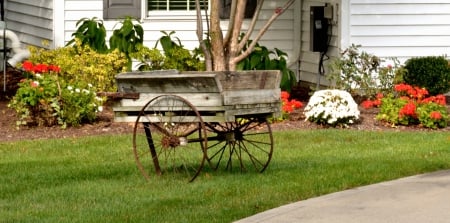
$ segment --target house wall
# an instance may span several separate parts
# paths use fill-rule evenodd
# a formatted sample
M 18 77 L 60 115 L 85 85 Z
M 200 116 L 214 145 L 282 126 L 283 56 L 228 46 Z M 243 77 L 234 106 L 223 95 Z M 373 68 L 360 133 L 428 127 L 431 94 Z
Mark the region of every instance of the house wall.
M 184 46 L 189 49 L 193 49 L 198 46 L 198 40 L 196 34 L 196 18 L 194 14 L 190 15 L 183 14 L 167 16 L 162 15 L 149 17 L 144 9 L 143 14 L 146 16 L 142 20 L 142 26 L 145 31 L 144 38 L 144 44 L 149 47 L 153 47 L 158 39 L 163 35 L 160 31 L 170 32 L 176 29 L 176 33 L 172 36 L 179 38 Z M 268 47 L 269 49 L 278 48 L 286 52 L 290 55 L 291 65 L 297 60 L 299 51 L 294 48 L 299 47 L 298 40 L 294 40 L 299 37 L 294 35 L 295 29 L 294 21 L 295 15 L 293 6 L 273 23 L 260 42 L 260 44 Z M 65 0 L 65 5 L 64 22 L 62 30 L 64 33 L 64 38 L 56 43 L 54 47 L 62 46 L 72 38 L 71 35 L 76 29 L 76 22 L 80 19 L 85 17 L 90 18 L 94 17 L 103 18 L 103 0 Z M 260 15 L 260 21 L 256 26 L 258 30 L 263 24 L 272 14 L 274 9 L 285 1 L 266 0 Z M 108 32 L 108 39 L 118 21 L 114 20 L 108 21 L 103 22 Z M 223 20 L 222 24 L 225 32 L 227 28 L 227 21 Z M 249 21 L 246 21 L 243 27 L 245 29 Z M 301 4 L 294 3 L 298 6 Z
M 25 1 L 21 0 L 7 0 L 5 3 L 5 20 L 7 24 L 7 28 L 15 33 L 24 45 L 34 45 L 41 46 L 43 40 L 47 40 L 51 46 L 53 43 L 53 1 L 45 0 L 29 0 Z
M 325 75 L 328 69 L 328 65 L 332 58 L 336 57 L 339 53 L 339 46 L 340 12 L 340 0 L 306 0 L 302 1 L 301 12 L 302 16 L 301 17 L 301 50 L 299 62 L 300 80 L 321 85 L 330 83 L 325 78 L 325 76 L 319 74 L 320 52 L 312 52 L 310 49 L 310 11 L 311 6 L 323 6 L 327 3 L 333 7 L 333 19 L 330 20 L 330 26 L 329 30 L 330 38 L 328 51 L 326 54 L 323 68 L 325 69 Z
M 435 56 L 448 55 L 450 52 L 450 1 L 446 0 L 350 0 L 348 4 L 343 7 L 343 17 L 350 18 L 343 24 L 342 41 L 342 49 L 353 43 L 362 45 L 362 50 L 369 52 L 381 57 L 396 57 L 402 61 L 412 57 L 425 56 Z

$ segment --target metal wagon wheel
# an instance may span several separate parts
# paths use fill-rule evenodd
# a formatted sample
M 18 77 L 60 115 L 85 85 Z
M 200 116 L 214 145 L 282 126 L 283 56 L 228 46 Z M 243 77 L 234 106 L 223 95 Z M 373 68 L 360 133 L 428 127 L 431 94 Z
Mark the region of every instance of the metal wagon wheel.
M 239 119 L 234 122 L 218 123 L 206 123 L 209 143 L 206 151 L 207 153 L 209 165 L 214 169 L 225 168 L 223 169 L 232 170 L 235 168 L 245 171 L 255 170 L 262 173 L 267 167 L 272 157 L 273 151 L 273 139 L 271 127 L 266 118 L 250 117 L 251 118 Z
M 133 138 L 133 149 L 136 162 L 139 169 L 145 178 L 149 179 L 151 174 L 162 175 L 170 172 L 175 174 L 185 175 L 192 181 L 198 176 L 206 160 L 206 156 L 203 150 L 207 144 L 205 124 L 196 108 L 189 102 L 183 98 L 175 95 L 161 95 L 151 100 L 143 107 L 138 116 L 134 127 Z M 145 133 L 142 133 L 142 127 Z

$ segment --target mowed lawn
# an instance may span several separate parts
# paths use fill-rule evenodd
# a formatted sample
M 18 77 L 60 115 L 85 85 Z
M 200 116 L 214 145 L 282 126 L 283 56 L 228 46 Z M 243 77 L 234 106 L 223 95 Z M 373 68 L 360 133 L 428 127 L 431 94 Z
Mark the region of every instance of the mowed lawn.
M 183 222 L 230 222 L 282 205 L 329 193 L 365 185 L 417 174 L 450 168 L 450 133 L 427 131 L 413 132 L 377 131 L 360 131 L 336 129 L 324 130 L 274 131 L 275 148 L 272 160 L 267 170 L 261 174 L 253 172 L 203 171 L 192 184 L 185 178 L 178 178 L 168 174 L 162 177 L 153 177 L 147 182 L 137 169 L 132 152 L 132 135 L 102 136 L 64 139 L 11 142 L 0 143 L 0 222 Z

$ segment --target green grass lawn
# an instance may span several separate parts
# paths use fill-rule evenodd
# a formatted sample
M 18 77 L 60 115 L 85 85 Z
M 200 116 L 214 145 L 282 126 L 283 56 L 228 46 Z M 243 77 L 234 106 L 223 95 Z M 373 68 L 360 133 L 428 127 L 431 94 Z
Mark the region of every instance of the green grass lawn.
M 205 171 L 192 183 L 188 183 L 186 178 L 176 178 L 168 176 L 156 177 L 146 182 L 135 165 L 131 147 L 131 135 L 90 137 L 71 139 L 27 141 L 0 144 L 0 222 L 182 222 L 230 222 L 285 204 L 333 192 L 416 174 L 450 168 L 450 134 L 446 132 L 400 132 L 388 131 L 372 132 L 330 129 L 324 130 L 274 132 L 275 148 L 273 158 L 267 170 L 262 174 L 219 171 Z

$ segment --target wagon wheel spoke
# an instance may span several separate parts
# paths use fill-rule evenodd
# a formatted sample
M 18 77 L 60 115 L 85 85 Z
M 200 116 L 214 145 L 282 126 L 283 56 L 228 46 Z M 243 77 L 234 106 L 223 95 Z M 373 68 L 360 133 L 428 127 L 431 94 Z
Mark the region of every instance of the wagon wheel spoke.
M 208 144 L 207 150 L 208 162 L 212 169 L 217 169 L 221 168 L 229 170 L 239 169 L 242 171 L 250 171 L 255 170 L 262 173 L 267 167 L 271 159 L 273 151 L 273 138 L 270 126 L 266 119 L 248 118 L 243 120 L 239 120 L 234 122 L 207 124 Z
M 151 175 L 175 176 L 180 175 L 186 176 L 191 182 L 197 177 L 203 167 L 206 157 L 203 148 L 206 148 L 206 133 L 203 121 L 195 107 L 186 100 L 178 96 L 170 95 L 161 95 L 149 101 L 141 110 L 136 121 L 133 136 L 133 149 L 137 166 L 145 178 L 149 179 Z M 143 123 L 143 132 L 141 122 Z

